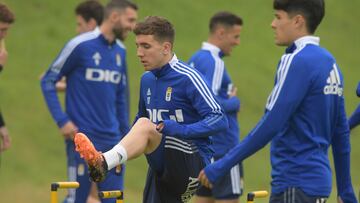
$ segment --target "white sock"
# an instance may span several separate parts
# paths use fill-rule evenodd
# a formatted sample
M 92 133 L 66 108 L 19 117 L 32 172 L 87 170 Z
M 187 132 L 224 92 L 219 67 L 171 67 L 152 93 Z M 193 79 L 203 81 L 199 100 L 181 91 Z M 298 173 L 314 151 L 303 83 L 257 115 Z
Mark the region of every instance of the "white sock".
M 127 158 L 127 153 L 124 147 L 119 143 L 116 145 L 110 150 L 104 153 L 103 155 L 107 164 L 108 168 L 108 170 L 110 170 L 115 167 L 126 162 Z

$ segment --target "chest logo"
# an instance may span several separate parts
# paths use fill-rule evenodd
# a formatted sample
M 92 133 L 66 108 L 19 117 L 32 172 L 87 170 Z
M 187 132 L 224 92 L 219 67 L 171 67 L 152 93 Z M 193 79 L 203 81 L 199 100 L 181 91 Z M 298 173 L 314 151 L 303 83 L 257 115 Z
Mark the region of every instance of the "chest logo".
M 120 54 L 116 54 L 116 65 L 120 67 L 122 64 L 122 62 Z
M 172 87 L 168 87 L 166 91 L 165 101 L 171 101 L 172 89 Z
M 92 57 L 96 66 L 98 66 L 102 57 L 101 56 L 99 53 L 100 52 L 96 52 Z

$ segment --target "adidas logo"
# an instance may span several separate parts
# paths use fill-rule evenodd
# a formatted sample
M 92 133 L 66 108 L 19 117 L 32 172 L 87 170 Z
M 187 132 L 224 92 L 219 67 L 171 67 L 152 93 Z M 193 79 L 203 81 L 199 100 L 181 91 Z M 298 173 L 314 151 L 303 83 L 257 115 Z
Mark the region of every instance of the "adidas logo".
M 330 73 L 329 76 L 326 81 L 328 85 L 325 86 L 323 92 L 324 90 L 324 94 L 327 95 L 331 94 L 334 95 L 342 96 L 343 92 L 343 88 L 339 85 L 341 85 L 341 82 L 338 70 L 336 64 L 335 65 L 334 63 L 333 68 Z

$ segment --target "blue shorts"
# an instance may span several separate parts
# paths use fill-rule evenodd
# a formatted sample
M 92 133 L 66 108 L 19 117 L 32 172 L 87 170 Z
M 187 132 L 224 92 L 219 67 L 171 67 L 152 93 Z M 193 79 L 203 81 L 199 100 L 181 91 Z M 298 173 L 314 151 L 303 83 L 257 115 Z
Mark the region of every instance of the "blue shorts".
M 277 194 L 271 194 L 269 203 L 314 203 L 325 203 L 327 199 L 327 197 L 310 196 L 306 194 L 299 188 L 293 187 L 288 187 L 283 193 Z
M 150 154 L 146 155 L 149 165 L 148 173 L 143 198 L 143 203 L 181 203 L 186 202 L 191 199 L 191 198 L 200 185 L 197 178 L 199 173 L 204 167 L 205 163 L 198 151 L 197 147 L 189 141 L 180 140 L 180 139 L 168 136 L 163 136 L 162 140 L 158 148 Z
M 218 181 L 214 184 L 212 189 L 207 188 L 203 186 L 202 185 L 196 193 L 197 196 L 206 197 L 212 197 L 217 200 L 224 200 L 237 199 L 242 195 L 243 191 L 243 184 L 241 181 L 241 177 L 243 177 L 242 171 L 242 166 L 241 164 L 237 164 L 232 168 L 231 169 L 229 173 L 228 173 Z M 219 158 L 215 158 L 216 161 L 217 160 L 221 158 Z M 213 161 L 214 159 L 212 159 L 212 163 Z
M 71 140 L 65 140 L 66 148 L 68 171 L 68 181 L 76 181 L 80 183 L 80 187 L 76 189 L 69 189 L 68 194 L 63 203 L 83 203 L 87 200 L 91 187 L 91 183 L 88 172 L 88 167 L 86 163 L 75 150 L 74 142 Z M 116 168 L 109 171 L 105 180 L 97 185 L 99 191 L 110 190 L 122 190 L 124 189 L 123 185 L 125 169 L 125 165 L 121 165 L 121 172 Z M 109 150 L 114 146 L 106 146 L 96 145 L 96 150 L 104 152 Z M 103 199 L 101 203 L 113 203 L 116 201 L 113 199 Z

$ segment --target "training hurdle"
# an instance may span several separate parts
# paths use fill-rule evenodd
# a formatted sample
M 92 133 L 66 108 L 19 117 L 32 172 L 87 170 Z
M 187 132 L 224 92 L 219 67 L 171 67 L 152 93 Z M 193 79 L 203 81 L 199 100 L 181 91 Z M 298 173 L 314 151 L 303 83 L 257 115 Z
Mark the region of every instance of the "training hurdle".
M 254 203 L 254 199 L 257 198 L 263 198 L 268 196 L 268 192 L 266 191 L 252 191 L 254 192 L 249 192 L 247 195 L 247 203 Z
M 116 198 L 116 203 L 124 203 L 123 198 L 124 198 L 123 196 L 123 192 L 119 190 L 116 190 L 112 191 L 100 191 L 98 194 L 99 198 L 102 199 L 112 198 Z
M 55 182 L 51 183 L 51 190 L 50 199 L 50 203 L 57 203 L 58 201 L 58 195 L 57 190 L 59 189 L 63 189 L 78 188 L 80 184 L 77 182 Z

